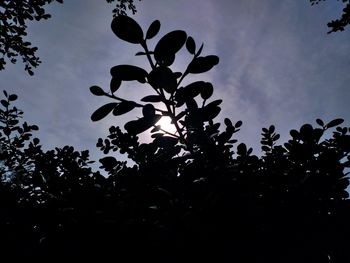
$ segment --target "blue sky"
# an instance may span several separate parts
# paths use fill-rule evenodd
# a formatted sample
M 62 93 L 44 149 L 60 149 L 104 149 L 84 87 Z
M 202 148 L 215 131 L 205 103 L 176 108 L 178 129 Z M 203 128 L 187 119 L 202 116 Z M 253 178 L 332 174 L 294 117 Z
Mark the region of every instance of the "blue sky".
M 335 1 L 329 1 L 314 7 L 310 6 L 308 0 L 218 0 L 143 0 L 136 3 L 138 11 L 134 17 L 145 29 L 157 18 L 162 24 L 160 36 L 171 30 L 180 29 L 184 30 L 195 39 L 198 45 L 204 41 L 204 54 L 214 54 L 220 56 L 220 64 L 208 73 L 196 76 L 196 79 L 211 81 L 215 88 L 215 98 L 223 98 L 222 111 L 217 120 L 229 117 L 234 121 L 241 120 L 245 123 L 237 138 L 254 148 L 254 153 L 260 154 L 259 140 L 261 128 L 274 124 L 281 135 L 281 144 L 287 139 L 290 129 L 297 128 L 306 123 L 313 123 L 317 117 L 327 121 L 341 116 L 349 126 L 350 116 L 348 101 L 350 97 L 350 32 L 327 34 L 327 22 L 337 17 L 341 11 L 341 5 Z M 97 160 L 100 156 L 95 146 L 98 137 L 106 137 L 110 125 L 124 125 L 125 121 L 140 114 L 136 112 L 121 118 L 108 118 L 96 123 L 91 122 L 90 113 L 109 100 L 91 95 L 88 88 L 94 84 L 108 89 L 110 78 L 110 67 L 120 64 L 133 64 L 147 67 L 143 58 L 133 56 L 140 48 L 116 38 L 110 28 L 113 7 L 104 1 L 90 0 L 68 0 L 63 5 L 53 4 L 47 9 L 52 15 L 51 20 L 30 24 L 28 40 L 40 48 L 38 54 L 43 62 L 35 71 L 35 75 L 31 77 L 24 72 L 22 64 L 13 65 L 8 64 L 6 70 L 0 72 L 0 88 L 19 95 L 18 105 L 25 113 L 25 119 L 30 123 L 39 125 L 40 129 L 38 136 L 47 150 L 56 146 L 72 145 L 81 150 L 90 149 L 92 157 Z M 136 83 L 128 83 L 118 91 L 122 98 L 141 98 L 150 90 Z M 182 70 L 189 58 L 185 52 L 179 54 L 175 68 Z

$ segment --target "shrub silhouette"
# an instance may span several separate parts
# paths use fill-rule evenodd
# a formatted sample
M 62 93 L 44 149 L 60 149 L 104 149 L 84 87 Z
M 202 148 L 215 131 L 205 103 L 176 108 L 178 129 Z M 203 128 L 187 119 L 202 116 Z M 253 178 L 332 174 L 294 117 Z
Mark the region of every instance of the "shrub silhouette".
M 349 231 L 348 222 L 349 218 L 348 180 L 345 169 L 350 166 L 350 141 L 349 128 L 340 126 L 344 120 L 336 119 L 327 123 L 317 118 L 315 126 L 308 124 L 290 132 L 291 137 L 284 145 L 277 144 L 279 137 L 273 125 L 262 129 L 262 157 L 252 155 L 252 149 L 232 138 L 242 125 L 242 121 L 233 122 L 226 118 L 222 130 L 215 120 L 220 111 L 221 100 L 210 100 L 214 90 L 210 82 L 197 81 L 181 86 L 187 76 L 207 72 L 219 62 L 218 56 L 202 55 L 203 45 L 197 47 L 195 41 L 183 31 L 176 30 L 164 35 L 151 50 L 148 42 L 159 33 L 160 21 L 154 21 L 145 33 L 136 21 L 126 15 L 113 18 L 112 31 L 122 40 L 142 46 L 143 50 L 135 55 L 145 57 L 151 66 L 150 72 L 132 65 L 117 65 L 111 69 L 112 78 L 109 92 L 95 85 L 89 89 L 95 96 L 107 96 L 112 101 L 95 110 L 91 117 L 93 121 L 101 120 L 109 114 L 119 116 L 138 109 L 141 117 L 126 123 L 123 128 L 112 126 L 106 139 L 98 139 L 97 145 L 107 156 L 101 159 L 101 168 L 108 172 L 108 178 L 90 169 L 87 151 L 79 152 L 68 146 L 43 153 L 38 139 L 30 139 L 30 133 L 38 127 L 19 122 L 22 112 L 11 106 L 18 96 L 5 93 L 0 113 L 2 174 L 0 215 L 1 240 L 5 253 L 13 258 L 24 256 L 36 259 L 69 258 L 89 258 L 96 256 L 101 260 L 109 258 L 132 261 L 137 259 L 172 262 L 211 260 L 218 262 L 234 261 L 241 262 L 348 262 L 350 258 L 347 252 Z M 136 81 L 149 87 L 150 94 L 138 101 L 118 97 L 118 90 L 125 81 Z M 185 48 L 192 57 L 184 72 L 173 72 L 171 68 L 179 51 Z M 165 131 L 157 122 L 166 115 L 172 119 L 176 132 Z M 119 151 L 136 163 L 131 167 L 109 153 Z M 140 142 L 138 135 L 151 130 L 151 143 Z M 326 136 L 332 130 L 332 136 Z

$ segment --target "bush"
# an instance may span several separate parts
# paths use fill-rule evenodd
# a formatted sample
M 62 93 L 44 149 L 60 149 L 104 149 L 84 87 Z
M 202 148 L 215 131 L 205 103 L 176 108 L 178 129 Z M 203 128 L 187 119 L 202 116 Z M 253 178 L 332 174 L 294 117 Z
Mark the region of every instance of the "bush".
M 220 112 L 221 100 L 210 101 L 213 91 L 213 84 L 199 80 L 181 87 L 184 78 L 189 75 L 207 72 L 219 62 L 219 58 L 212 55 L 202 56 L 203 44 L 198 49 L 194 40 L 183 31 L 172 31 L 161 38 L 151 51 L 147 43 L 159 32 L 160 22 L 155 20 L 145 33 L 137 22 L 126 16 L 117 16 L 112 23 L 112 30 L 121 40 L 140 45 L 144 51 L 135 54 L 146 57 L 151 67 L 150 71 L 131 65 L 118 65 L 111 69 L 112 81 L 108 92 L 95 85 L 89 89 L 94 95 L 109 97 L 112 101 L 100 107 L 90 116 L 95 122 L 112 113 L 115 117 L 139 109 L 142 117 L 125 123 L 124 129 L 112 126 L 106 139 L 99 138 L 97 145 L 107 156 L 101 159 L 101 168 L 109 174 L 106 178 L 90 169 L 87 150 L 80 153 L 68 146 L 43 153 L 37 139 L 30 140 L 31 131 L 38 127 L 24 124 L 20 128 L 18 119 L 22 112 L 10 107 L 16 96 L 5 93 L 0 119 L 3 124 L 1 136 L 2 184 L 1 222 L 3 247 L 14 257 L 19 256 L 49 259 L 53 257 L 72 258 L 126 258 L 130 261 L 140 258 L 176 262 L 190 260 L 204 260 L 248 262 L 348 262 L 347 241 L 350 232 L 347 223 L 350 218 L 346 170 L 350 165 L 350 143 L 349 128 L 340 126 L 344 120 L 336 119 L 327 123 L 317 118 L 315 127 L 307 123 L 298 130 L 290 130 L 291 139 L 282 145 L 278 144 L 279 135 L 273 125 L 262 129 L 262 157 L 252 155 L 252 149 L 232 138 L 242 125 L 241 121 L 233 122 L 226 118 L 222 129 L 215 119 Z M 118 90 L 124 81 L 136 81 L 150 87 L 151 94 L 138 101 L 117 97 Z M 177 53 L 184 46 L 192 58 L 184 72 L 173 72 L 171 68 Z M 172 119 L 177 132 L 169 132 L 156 123 L 165 115 Z M 119 152 L 128 156 L 135 164 L 131 167 L 115 158 L 110 152 Z M 138 135 L 151 129 L 151 143 L 140 142 Z M 325 135 L 330 130 L 334 130 L 331 137 Z M 9 171 L 13 176 L 6 180 Z

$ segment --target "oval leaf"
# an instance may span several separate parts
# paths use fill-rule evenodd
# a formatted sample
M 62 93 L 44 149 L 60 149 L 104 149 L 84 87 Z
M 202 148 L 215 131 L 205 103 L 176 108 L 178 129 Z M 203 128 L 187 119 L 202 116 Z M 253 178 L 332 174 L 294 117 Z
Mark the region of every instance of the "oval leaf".
M 118 116 L 118 115 L 122 115 L 132 110 L 136 107 L 136 104 L 134 102 L 130 101 L 124 101 L 120 103 L 113 109 L 113 115 Z
M 148 77 L 148 81 L 151 86 L 156 89 L 162 89 L 169 93 L 173 93 L 176 89 L 177 85 L 177 80 L 170 68 L 166 67 L 159 67 L 151 71 Z
M 213 87 L 211 83 L 208 82 L 207 81 L 203 87 L 201 94 L 202 99 L 206 100 L 210 98 L 212 96 L 213 92 Z
M 177 91 L 175 97 L 178 102 L 185 102 L 190 99 L 192 99 L 199 95 L 202 91 L 203 87 L 205 84 L 205 82 L 203 81 L 196 81 L 182 88 Z
M 243 143 L 242 143 L 238 145 L 237 148 L 237 154 L 240 155 L 246 155 L 247 152 L 247 148 L 245 144 Z
M 101 88 L 98 86 L 92 86 L 91 88 L 90 86 L 90 91 L 93 95 L 100 96 L 104 95 L 105 93 L 102 88 Z
M 226 118 L 225 117 L 224 122 L 227 127 L 233 127 L 233 125 L 230 119 Z
M 121 85 L 122 81 L 118 78 L 116 77 L 112 77 L 110 84 L 110 91 L 113 93 L 117 91 Z
M 147 96 L 141 99 L 141 101 L 146 102 L 161 102 L 161 97 L 158 95 L 151 95 Z
M 8 101 L 13 101 L 17 100 L 18 96 L 15 94 L 11 94 L 12 95 L 9 95 L 8 99 L 10 100 Z
M 290 135 L 295 139 L 298 139 L 300 134 L 299 133 L 297 130 L 293 129 L 290 131 Z
M 159 20 L 155 20 L 155 22 L 154 20 L 148 29 L 146 35 L 146 39 L 150 39 L 157 35 L 160 29 L 160 27 L 161 25 Z
M 143 108 L 142 110 L 143 116 L 149 118 L 149 117 L 153 117 L 155 114 L 155 109 L 153 105 L 151 104 L 146 104 Z
M 324 122 L 320 119 L 316 119 L 316 123 L 321 126 L 323 127 L 324 126 Z
M 206 105 L 206 107 L 212 107 L 219 106 L 222 102 L 222 100 L 220 99 L 216 100 L 215 100 Z
M 142 42 L 143 40 L 143 33 L 142 29 L 138 23 L 133 19 L 127 16 L 125 16 L 119 15 L 113 19 L 111 26 L 112 30 L 117 37 L 123 40 L 131 43 L 138 44 Z
M 11 104 L 7 103 L 9 102 L 5 100 L 1 100 L 0 103 L 5 107 L 7 107 Z
M 187 70 L 188 72 L 193 74 L 197 74 L 209 71 L 212 68 L 219 63 L 219 59 L 217 56 L 211 55 L 210 56 L 202 57 L 198 57 L 193 60 L 189 65 Z
M 242 126 L 243 122 L 240 120 L 236 122 L 234 126 L 236 127 L 234 128 L 240 128 Z
M 208 104 L 203 108 L 202 107 L 201 112 L 202 116 L 201 117 L 203 121 L 208 121 L 213 119 L 220 113 L 221 109 L 222 108 L 218 107 L 222 102 L 222 100 L 215 100 Z
M 197 57 L 199 57 L 203 49 L 204 45 L 203 42 L 202 44 L 195 55 Z
M 329 122 L 326 126 L 327 128 L 331 128 L 339 125 L 343 123 L 344 121 L 344 119 L 340 118 L 336 119 L 335 119 Z
M 154 56 L 156 60 L 159 64 L 168 66 L 171 65 L 174 59 L 176 53 L 182 48 L 185 43 L 187 38 L 187 34 L 183 31 L 181 30 L 178 30 L 170 32 L 161 38 L 157 44 L 154 50 Z
M 187 39 L 186 43 L 186 47 L 189 53 L 194 55 L 195 53 L 196 46 L 195 43 L 194 39 L 190 36 Z
M 102 119 L 108 115 L 118 104 L 119 103 L 108 103 L 96 110 L 91 116 L 91 120 L 94 121 L 98 121 Z
M 211 106 L 209 107 L 207 106 L 201 109 L 202 116 L 201 117 L 201 119 L 204 121 L 208 121 L 212 120 L 220 113 L 221 109 L 220 107 L 216 106 Z
M 111 68 L 110 72 L 113 78 L 114 77 L 124 81 L 131 81 L 136 80 L 140 82 L 140 83 L 144 83 L 146 82 L 146 78 L 148 74 L 145 70 L 139 67 L 131 65 L 119 65 Z
M 125 124 L 124 128 L 125 128 L 128 133 L 134 134 L 138 134 L 143 132 L 149 129 L 150 128 L 159 121 L 162 116 L 160 115 L 154 115 L 153 117 L 149 118 L 144 117 L 137 120 L 131 121 Z

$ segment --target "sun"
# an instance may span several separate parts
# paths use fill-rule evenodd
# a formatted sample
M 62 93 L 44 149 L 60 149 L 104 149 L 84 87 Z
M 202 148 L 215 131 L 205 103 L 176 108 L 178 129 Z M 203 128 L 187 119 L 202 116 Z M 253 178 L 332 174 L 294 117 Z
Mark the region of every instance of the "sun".
M 174 134 L 176 133 L 176 129 L 175 125 L 171 123 L 171 118 L 167 116 L 165 116 L 161 118 L 156 124 L 156 125 L 160 125 L 161 129 L 167 132 Z

